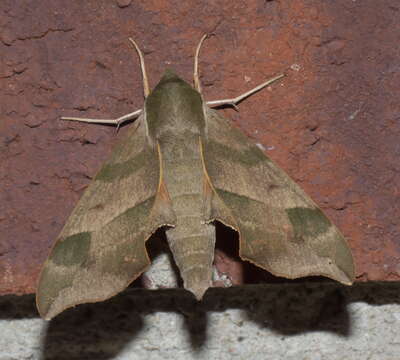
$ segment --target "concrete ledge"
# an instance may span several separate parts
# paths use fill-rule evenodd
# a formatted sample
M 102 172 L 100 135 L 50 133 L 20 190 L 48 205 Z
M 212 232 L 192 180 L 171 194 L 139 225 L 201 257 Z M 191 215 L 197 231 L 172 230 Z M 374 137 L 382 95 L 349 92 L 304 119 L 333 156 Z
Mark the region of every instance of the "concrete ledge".
M 399 335 L 400 329 L 400 283 L 362 283 L 348 288 L 329 282 L 280 284 L 264 286 L 250 286 L 226 289 L 210 289 L 202 303 L 196 303 L 188 292 L 181 290 L 130 290 L 103 303 L 82 305 L 63 313 L 49 323 L 38 318 L 33 295 L 0 297 L 0 360 L 23 359 L 182 359 L 297 359 L 341 359 L 398 360 L 400 348 Z

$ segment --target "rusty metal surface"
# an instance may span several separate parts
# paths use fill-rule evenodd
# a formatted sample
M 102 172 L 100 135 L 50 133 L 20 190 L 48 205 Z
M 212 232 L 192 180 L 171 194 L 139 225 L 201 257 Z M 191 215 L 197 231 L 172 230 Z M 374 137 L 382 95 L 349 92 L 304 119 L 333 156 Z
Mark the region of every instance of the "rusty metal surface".
M 215 33 L 202 48 L 200 64 L 205 98 L 211 100 L 235 95 L 282 71 L 288 75 L 283 81 L 243 102 L 238 113 L 233 110 L 223 110 L 228 117 L 260 146 L 304 188 L 348 238 L 354 253 L 358 280 L 398 280 L 400 276 L 400 188 L 400 104 L 399 100 L 400 76 L 400 21 L 400 6 L 397 0 L 332 1 L 304 0 L 295 2 L 252 0 L 246 2 L 150 1 L 145 2 L 96 0 L 64 2 L 49 0 L 32 3 L 1 0 L 0 8 L 0 294 L 20 294 L 33 292 L 40 267 L 47 255 L 51 245 L 83 191 L 126 128 L 122 128 L 117 135 L 112 127 L 59 122 L 60 115 L 74 115 L 84 117 L 113 117 L 141 108 L 143 101 L 141 77 L 136 56 L 127 42 L 129 35 L 136 39 L 144 51 L 151 85 L 155 85 L 166 66 L 171 66 L 187 80 L 191 80 L 194 48 L 203 33 Z M 232 267 L 219 251 L 216 260 L 226 268 Z

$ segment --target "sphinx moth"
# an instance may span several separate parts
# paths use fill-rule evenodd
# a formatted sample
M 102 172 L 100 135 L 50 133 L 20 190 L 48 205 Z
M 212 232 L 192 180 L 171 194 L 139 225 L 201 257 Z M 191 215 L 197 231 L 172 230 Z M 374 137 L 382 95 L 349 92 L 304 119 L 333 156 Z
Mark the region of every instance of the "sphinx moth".
M 143 77 L 145 99 L 144 108 L 113 120 L 66 118 L 62 119 L 119 125 L 125 121 L 137 118 L 134 126 L 130 127 L 124 140 L 117 145 L 110 158 L 102 167 L 84 193 L 58 237 L 41 271 L 37 289 L 37 307 L 42 317 L 49 319 L 68 308 L 82 303 L 102 301 L 122 291 L 151 264 L 144 243 L 159 227 L 166 227 L 167 240 L 185 286 L 199 301 L 211 284 L 215 239 L 214 221 L 218 221 L 234 229 L 239 233 L 240 257 L 278 276 L 289 278 L 321 275 L 349 285 L 355 280 L 352 255 L 346 241 L 338 230 L 308 196 L 250 140 L 211 107 L 226 104 L 235 106 L 241 100 L 284 76 L 279 75 L 236 98 L 207 102 L 203 101 L 198 73 L 198 54 L 205 35 L 195 50 L 194 88 L 170 70 L 166 71 L 157 86 L 150 92 L 142 53 L 134 41 L 130 39 L 139 54 Z

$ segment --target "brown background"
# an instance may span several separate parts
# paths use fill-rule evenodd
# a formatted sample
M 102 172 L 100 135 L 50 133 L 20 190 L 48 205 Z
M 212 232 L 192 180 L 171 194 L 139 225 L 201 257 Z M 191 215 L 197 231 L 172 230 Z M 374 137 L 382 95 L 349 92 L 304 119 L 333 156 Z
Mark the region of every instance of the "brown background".
M 254 141 L 263 145 L 271 158 L 291 175 L 322 208 L 349 240 L 355 257 L 358 280 L 398 280 L 400 276 L 400 198 L 400 99 L 400 5 L 398 0 L 328 1 L 309 0 L 295 1 L 150 1 L 142 2 L 99 0 L 78 1 L 44 0 L 34 2 L 2 0 L 0 6 L 0 294 L 33 292 L 40 266 L 48 254 L 51 245 L 83 191 L 127 127 L 122 128 L 117 135 L 112 127 L 80 124 L 58 121 L 61 114 L 85 117 L 114 117 L 141 108 L 143 103 L 141 75 L 136 55 L 126 41 L 129 36 L 134 37 L 145 53 L 150 82 L 154 87 L 166 66 L 171 66 L 184 78 L 191 81 L 194 49 L 202 33 L 215 33 L 202 48 L 200 66 L 205 97 L 209 100 L 234 96 L 281 72 L 287 73 L 286 79 L 241 103 L 239 112 L 224 110 L 225 114 Z

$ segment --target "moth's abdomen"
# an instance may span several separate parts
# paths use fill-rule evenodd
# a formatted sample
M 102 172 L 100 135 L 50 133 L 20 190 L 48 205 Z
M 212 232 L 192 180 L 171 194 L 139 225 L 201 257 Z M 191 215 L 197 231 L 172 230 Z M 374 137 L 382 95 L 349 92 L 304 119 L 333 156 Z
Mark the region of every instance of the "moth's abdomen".
M 204 293 L 211 285 L 212 269 L 212 265 L 214 256 L 215 238 L 215 229 L 214 225 L 205 223 L 204 188 L 203 181 L 204 177 L 200 162 L 200 159 L 193 159 L 189 162 L 181 162 L 174 165 L 170 164 L 169 170 L 176 170 L 168 173 L 167 180 L 174 176 L 174 182 L 166 181 L 168 191 L 176 217 L 176 224 L 174 228 L 168 229 L 166 233 L 169 245 L 174 257 L 175 262 L 179 269 L 185 288 L 193 293 L 199 301 L 202 298 Z
M 169 245 L 184 283 L 184 287 L 192 292 L 200 300 L 211 283 L 215 241 L 215 225 L 205 223 L 205 218 L 204 174 L 199 145 L 198 136 L 178 137 L 173 143 L 165 141 L 161 144 L 163 160 L 162 178 L 167 190 L 176 218 L 175 227 L 168 229 L 166 233 Z
M 212 266 L 214 254 L 215 240 L 215 228 L 213 224 L 204 224 L 204 217 L 200 214 L 183 214 L 177 218 L 176 228 L 167 229 L 167 238 L 176 263 L 178 267 L 186 289 L 192 292 L 199 301 L 202 298 L 205 291 L 211 286 Z

